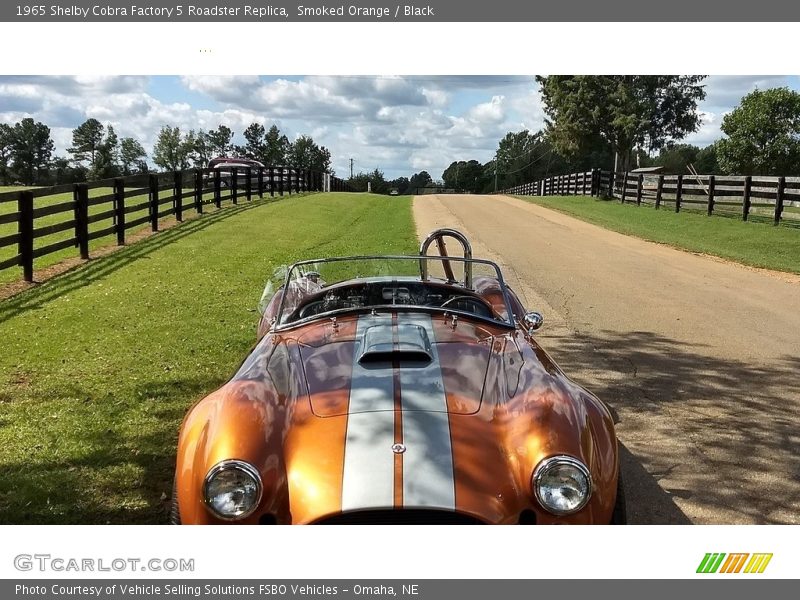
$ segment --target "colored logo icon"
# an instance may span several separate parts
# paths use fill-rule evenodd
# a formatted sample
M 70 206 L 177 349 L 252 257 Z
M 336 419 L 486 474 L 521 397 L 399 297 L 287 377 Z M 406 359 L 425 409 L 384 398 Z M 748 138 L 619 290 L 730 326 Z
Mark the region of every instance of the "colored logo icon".
M 696 570 L 697 573 L 724 573 L 728 574 L 735 573 L 763 573 L 773 556 L 773 553 L 756 553 L 752 554 L 746 553 L 706 553 Z

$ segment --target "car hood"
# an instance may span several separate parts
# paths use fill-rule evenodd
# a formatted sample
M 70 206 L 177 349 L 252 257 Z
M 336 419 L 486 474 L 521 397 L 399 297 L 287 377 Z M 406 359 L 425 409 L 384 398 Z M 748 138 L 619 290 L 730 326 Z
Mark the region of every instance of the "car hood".
M 304 375 L 313 413 L 320 417 L 329 417 L 388 411 L 415 412 L 437 412 L 458 415 L 473 414 L 479 410 L 484 393 L 492 350 L 493 335 L 482 327 L 462 322 L 454 326 L 449 318 L 421 313 L 397 313 L 389 314 L 367 314 L 347 323 L 328 322 L 306 332 L 297 339 Z

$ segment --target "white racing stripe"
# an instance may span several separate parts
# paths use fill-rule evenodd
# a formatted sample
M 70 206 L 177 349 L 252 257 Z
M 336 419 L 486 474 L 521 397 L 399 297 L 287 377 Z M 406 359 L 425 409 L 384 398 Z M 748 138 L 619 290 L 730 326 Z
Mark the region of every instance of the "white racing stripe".
M 345 447 L 342 499 L 342 511 L 375 508 L 391 508 L 394 503 L 394 482 L 395 454 L 391 451 L 394 443 L 394 373 L 391 361 L 367 362 L 364 366 L 359 362 L 366 330 L 372 327 L 369 337 L 370 344 L 391 343 L 395 331 L 398 336 L 399 347 L 420 347 L 420 327 L 427 336 L 429 344 L 423 344 L 431 353 L 432 361 L 399 361 L 399 376 L 402 414 L 402 441 L 407 450 L 402 454 L 403 474 L 403 506 L 411 508 L 427 507 L 455 510 L 455 490 L 453 458 L 447 407 L 442 374 L 431 317 L 423 314 L 399 314 L 397 329 L 392 327 L 392 315 L 367 315 L 358 319 Z
M 429 507 L 455 510 L 455 489 L 453 459 L 448 412 L 442 374 L 431 317 L 424 314 L 400 314 L 399 324 L 414 324 L 423 327 L 430 342 L 432 361 L 421 366 L 418 362 L 400 363 L 400 373 L 403 437 L 406 450 L 403 456 L 403 502 L 405 507 Z M 404 328 L 400 327 L 398 333 L 403 334 Z
M 366 328 L 382 324 L 391 336 L 392 315 L 368 315 L 360 317 L 357 324 L 345 446 L 342 494 L 342 511 L 370 508 L 388 508 L 394 505 L 394 455 L 391 448 L 394 443 L 394 392 L 392 362 L 361 365 L 359 361 Z

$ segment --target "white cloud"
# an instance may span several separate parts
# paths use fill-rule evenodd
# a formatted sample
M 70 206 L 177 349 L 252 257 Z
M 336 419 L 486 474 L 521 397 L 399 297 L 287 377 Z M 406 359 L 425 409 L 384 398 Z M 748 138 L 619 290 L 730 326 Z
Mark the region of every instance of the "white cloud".
M 159 79 L 144 77 L 36 77 L 0 77 L 0 122 L 15 122 L 29 115 L 49 125 L 60 155 L 71 145 L 71 131 L 89 116 L 114 125 L 118 135 L 137 137 L 149 152 L 162 125 L 178 125 L 182 130 L 214 128 L 223 123 L 235 131 L 241 143 L 241 133 L 250 123 L 277 124 L 290 139 L 306 133 L 331 150 L 338 173 L 349 173 L 349 157 L 356 159 L 356 170 L 382 169 L 390 178 L 426 169 L 437 179 L 452 160 L 490 160 L 498 141 L 509 131 L 540 130 L 545 118 L 537 85 L 532 77 L 502 76 L 320 76 L 268 79 L 255 76 L 210 76 L 173 78 L 162 86 Z M 723 117 L 751 89 L 787 85 L 786 77 L 710 77 L 707 81 L 707 98 L 702 104 L 703 126 L 685 141 L 704 146 L 720 137 L 719 126 Z

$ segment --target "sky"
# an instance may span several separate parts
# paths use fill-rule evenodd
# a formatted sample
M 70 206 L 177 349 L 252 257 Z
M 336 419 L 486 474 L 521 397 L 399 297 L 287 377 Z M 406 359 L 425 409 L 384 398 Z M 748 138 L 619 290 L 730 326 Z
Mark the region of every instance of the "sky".
M 74 128 L 91 116 L 114 127 L 118 135 L 136 137 L 149 153 L 162 125 L 179 126 L 183 131 L 215 128 L 222 123 L 236 132 L 235 143 L 243 143 L 242 131 L 251 123 L 276 124 L 291 140 L 304 133 L 331 150 L 335 172 L 341 176 L 349 176 L 349 160 L 353 157 L 355 172 L 381 169 L 389 179 L 427 170 L 436 180 L 453 160 L 491 160 L 499 140 L 509 131 L 542 129 L 544 118 L 538 86 L 531 76 L 97 76 L 0 76 L 0 122 L 14 123 L 28 116 L 49 125 L 58 155 L 66 155 Z M 683 141 L 705 147 L 720 137 L 720 121 L 749 91 L 779 86 L 800 90 L 800 76 L 711 76 L 705 79 L 707 98 L 700 106 L 704 125 Z

